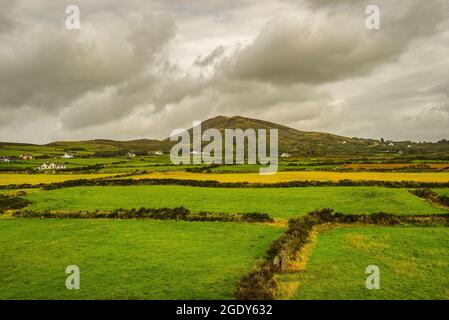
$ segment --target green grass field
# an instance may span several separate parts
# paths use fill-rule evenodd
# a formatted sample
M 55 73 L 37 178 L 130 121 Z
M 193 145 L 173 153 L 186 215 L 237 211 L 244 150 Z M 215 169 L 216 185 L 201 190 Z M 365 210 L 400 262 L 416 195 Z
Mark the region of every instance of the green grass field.
M 0 174 L 0 185 L 21 184 L 28 184 L 33 185 L 53 183 L 66 181 L 70 180 L 89 179 L 93 179 L 109 177 L 113 177 L 115 175 L 106 173 L 78 174 L 65 173 L 61 174 L 44 173 L 40 174 L 11 174 Z
M 79 187 L 38 192 L 31 194 L 26 197 L 33 202 L 32 209 L 39 210 L 111 210 L 119 208 L 136 208 L 145 207 L 152 208 L 184 206 L 194 212 L 205 211 L 222 213 L 234 213 L 257 212 L 268 213 L 274 217 L 285 218 L 301 215 L 320 208 L 332 208 L 339 212 L 359 214 L 364 213 L 368 214 L 381 211 L 398 214 L 421 214 L 444 213 L 448 211 L 430 205 L 422 199 L 412 195 L 407 190 L 370 187 L 321 187 L 299 188 L 208 188 L 184 186 L 114 186 L 112 187 Z
M 283 229 L 266 225 L 235 223 L 205 223 L 162 221 L 140 221 L 118 220 L 111 221 L 69 220 L 4 220 L 0 221 L 0 299 L 231 299 L 237 281 L 253 267 L 263 256 L 270 243 L 281 234 Z M 74 264 L 80 268 L 80 290 L 67 290 L 65 286 L 65 267 Z
M 306 269 L 299 278 L 300 283 L 299 288 L 294 295 L 293 299 L 449 299 L 449 228 L 441 227 L 409 227 L 346 227 L 329 230 L 319 235 L 310 255 Z M 365 270 L 368 265 L 377 265 L 380 269 L 380 290 L 367 290 L 365 284 L 366 277 Z
M 445 188 L 447 189 L 434 189 L 434 191 L 441 195 L 449 197 L 449 188 Z

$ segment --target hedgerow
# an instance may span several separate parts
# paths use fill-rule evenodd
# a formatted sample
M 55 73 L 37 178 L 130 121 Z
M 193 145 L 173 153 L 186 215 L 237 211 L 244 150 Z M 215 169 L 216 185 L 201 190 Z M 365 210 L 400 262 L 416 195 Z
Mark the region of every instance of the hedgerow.
M 4 213 L 7 210 L 15 210 L 23 208 L 32 203 L 28 200 L 14 195 L 15 196 L 4 195 L 0 195 L 0 214 Z
M 33 184 L 15 184 L 0 186 L 0 189 L 22 189 L 39 187 L 46 190 L 50 190 L 63 188 L 83 186 L 117 186 L 140 185 L 176 185 L 205 187 L 228 188 L 282 188 L 305 187 L 345 186 L 365 186 L 395 188 L 411 188 L 415 189 L 422 188 L 449 188 L 449 182 L 426 182 L 404 181 L 386 181 L 364 180 L 356 180 L 322 181 L 309 180 L 301 181 L 293 181 L 273 183 L 259 183 L 237 182 L 221 182 L 214 180 L 200 180 L 178 179 L 134 179 L 130 178 L 116 179 L 124 176 L 116 176 L 115 179 L 106 178 L 90 179 L 81 179 L 45 184 L 31 185 Z
M 430 202 L 433 202 L 441 205 L 445 207 L 449 207 L 449 197 L 442 195 L 439 194 L 427 188 L 420 188 L 422 189 L 409 190 L 409 192 Z
M 35 211 L 27 209 L 15 211 L 12 216 L 23 218 L 31 218 L 76 219 L 143 219 L 166 220 L 201 221 L 232 222 L 271 222 L 275 221 L 267 214 L 263 213 L 224 214 L 205 212 L 193 213 L 184 207 L 168 208 L 142 208 L 138 209 L 119 209 L 112 211 Z

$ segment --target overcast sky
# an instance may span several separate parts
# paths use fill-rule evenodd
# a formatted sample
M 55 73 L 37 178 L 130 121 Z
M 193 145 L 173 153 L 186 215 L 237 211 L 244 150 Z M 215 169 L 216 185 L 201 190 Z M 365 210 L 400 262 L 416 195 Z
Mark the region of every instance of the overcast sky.
M 51 141 L 107 138 L 120 140 L 167 137 L 174 128 L 190 127 L 193 120 L 202 120 L 219 115 L 241 115 L 280 123 L 300 130 L 329 132 L 353 137 L 423 140 L 433 141 L 449 137 L 449 1 L 445 0 L 275 0 L 258 1 L 252 0 L 195 1 L 173 0 L 86 0 L 69 2 L 48 0 L 0 0 L 0 141 L 46 143 Z M 81 30 L 67 30 L 65 9 L 68 4 L 77 4 L 81 12 Z M 365 26 L 367 4 L 377 4 L 381 10 L 380 30 L 368 30 Z

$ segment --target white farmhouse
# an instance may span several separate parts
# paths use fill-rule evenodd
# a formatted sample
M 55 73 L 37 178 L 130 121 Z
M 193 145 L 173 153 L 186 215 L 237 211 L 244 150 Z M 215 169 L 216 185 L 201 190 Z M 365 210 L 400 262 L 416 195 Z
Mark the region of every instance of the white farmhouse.
M 72 159 L 74 157 L 73 154 L 70 154 L 66 153 L 60 158 L 67 159 Z
M 41 165 L 41 166 L 36 169 L 41 170 L 53 170 L 64 169 L 66 168 L 65 164 L 57 163 L 51 163 L 47 162 Z
M 292 156 L 288 153 L 282 153 L 281 156 L 281 158 L 289 158 Z
M 162 151 L 155 151 L 154 154 L 155 155 L 159 156 L 164 154 L 163 153 Z
M 10 161 L 11 160 L 7 157 L 0 157 L 0 162 L 3 163 L 9 163 Z
M 129 152 L 125 155 L 128 157 L 136 157 L 136 154 L 132 152 Z

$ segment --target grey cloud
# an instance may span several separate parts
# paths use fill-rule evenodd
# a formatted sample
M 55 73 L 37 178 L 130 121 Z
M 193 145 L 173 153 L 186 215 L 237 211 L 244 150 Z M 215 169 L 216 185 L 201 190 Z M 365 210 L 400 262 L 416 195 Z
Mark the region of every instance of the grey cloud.
M 0 12 L 0 34 L 4 32 L 9 30 L 12 26 L 12 23 L 10 19 L 6 15 L 3 11 L 1 14 Z
M 214 62 L 223 55 L 225 51 L 225 47 L 221 45 L 217 47 L 214 50 L 204 57 L 199 57 L 195 60 L 194 65 L 202 67 L 208 66 Z
M 66 106 L 88 92 L 101 90 L 107 87 L 121 84 L 141 73 L 154 62 L 154 57 L 174 35 L 174 25 L 172 20 L 165 16 L 144 16 L 140 22 L 134 24 L 130 32 L 117 35 L 116 41 L 121 42 L 119 47 L 116 42 L 111 44 L 109 39 L 87 40 L 80 34 L 65 30 L 46 29 L 36 34 L 18 36 L 20 40 L 30 41 L 29 48 L 24 49 L 21 41 L 11 40 L 11 50 L 13 54 L 7 52 L 0 56 L 0 104 L 1 108 L 31 105 L 47 110 L 52 110 Z
M 265 83 L 222 80 L 213 84 L 212 90 L 214 90 L 215 96 L 212 103 L 220 109 L 237 110 L 244 112 L 246 111 L 261 112 L 266 109 L 271 108 L 276 109 L 278 104 L 285 103 L 299 104 L 306 101 L 315 101 L 322 98 L 325 93 L 320 93 L 314 88 L 304 85 L 298 85 L 290 87 L 275 86 Z
M 273 20 L 263 29 L 253 43 L 243 49 L 232 59 L 228 59 L 223 67 L 229 76 L 245 80 L 252 80 L 283 84 L 299 83 L 318 84 L 369 74 L 386 63 L 394 61 L 405 51 L 413 40 L 432 35 L 436 32 L 437 25 L 449 17 L 448 4 L 442 1 L 423 1 L 419 0 L 411 2 L 388 2 L 380 1 L 383 5 L 381 30 L 376 32 L 365 29 L 364 11 L 347 14 L 343 11 L 326 15 L 313 25 L 304 24 L 302 20 L 281 18 Z
M 190 96 L 196 96 L 201 95 L 204 90 L 210 85 L 208 81 L 200 77 L 192 77 L 187 76 L 180 78 L 176 78 L 170 77 L 164 81 L 162 78 L 158 91 L 154 96 L 152 101 L 159 110 L 167 105 L 179 103 Z
M 401 126 L 406 129 L 414 128 L 415 132 L 417 136 L 417 140 L 438 140 L 443 138 L 447 139 L 449 135 L 442 135 L 441 132 L 444 132 L 449 126 L 449 108 L 445 107 L 439 107 L 429 107 L 422 110 L 415 116 L 412 117 L 409 121 L 405 121 Z
M 137 24 L 137 28 L 130 34 L 129 38 L 134 48 L 134 52 L 141 55 L 152 54 L 158 51 L 166 45 L 168 41 L 174 37 L 176 30 L 175 24 L 172 18 L 167 15 L 161 15 L 143 14 L 141 17 L 141 21 Z
M 161 112 L 167 114 L 172 113 L 174 114 L 185 115 L 186 108 L 192 115 L 196 115 L 196 120 L 201 119 L 219 114 L 230 115 L 243 115 L 269 119 L 289 122 L 315 118 L 321 116 L 324 107 L 333 99 L 326 92 L 322 92 L 308 85 L 294 85 L 290 87 L 280 86 L 257 82 L 238 81 L 220 77 L 217 77 L 205 82 L 203 87 L 195 94 L 190 94 L 183 99 L 173 103 L 172 107 L 168 109 L 162 109 Z M 191 120 L 191 115 L 186 117 Z
M 447 61 L 438 57 L 449 54 L 449 48 L 444 49 L 434 46 L 430 54 L 425 46 L 416 47 L 403 57 L 400 64 L 391 66 L 371 77 L 328 86 L 328 89 L 345 100 L 347 105 L 343 120 L 329 127 L 333 131 L 344 135 L 392 139 L 430 140 L 434 141 L 448 137 L 448 131 L 442 128 L 449 127 L 448 116 L 449 97 L 448 93 L 449 83 L 447 77 Z M 430 119 L 436 119 L 433 126 Z M 436 39 L 428 39 L 431 44 Z M 440 36 L 438 40 L 445 40 Z M 429 64 L 430 59 L 433 63 Z
M 0 35 L 5 32 L 9 31 L 13 28 L 15 20 L 14 16 L 15 14 L 15 9 L 17 4 L 17 0 L 3 0 L 1 4 L 0 17 Z
M 151 101 L 155 83 L 158 80 L 152 75 L 146 75 L 131 80 L 131 81 L 117 87 L 112 87 L 96 92 L 90 92 L 80 98 L 62 111 L 61 118 L 61 123 L 66 130 L 76 130 L 93 126 L 109 123 L 117 119 L 123 118 L 129 115 L 140 105 L 146 101 Z
M 313 8 L 323 8 L 330 7 L 345 6 L 349 5 L 350 6 L 361 6 L 365 5 L 370 1 L 368 0 L 304 0 L 305 3 L 309 5 Z

